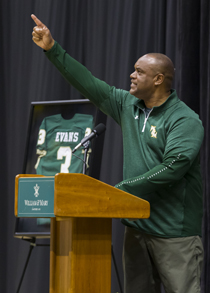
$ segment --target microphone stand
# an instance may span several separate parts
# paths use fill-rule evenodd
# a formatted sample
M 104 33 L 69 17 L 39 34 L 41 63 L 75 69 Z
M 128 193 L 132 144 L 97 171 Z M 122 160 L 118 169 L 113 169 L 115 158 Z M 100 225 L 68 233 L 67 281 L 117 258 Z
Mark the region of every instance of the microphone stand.
M 84 148 L 84 155 L 83 170 L 83 174 L 86 174 L 86 170 L 87 166 L 86 162 L 87 160 L 87 156 L 89 148 L 90 141 L 88 141 L 83 144 Z

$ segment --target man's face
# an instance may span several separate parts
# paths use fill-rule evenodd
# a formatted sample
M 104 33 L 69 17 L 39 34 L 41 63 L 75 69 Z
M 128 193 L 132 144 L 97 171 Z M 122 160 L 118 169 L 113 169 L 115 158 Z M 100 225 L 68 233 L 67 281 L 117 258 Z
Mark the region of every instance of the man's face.
M 154 91 L 155 86 L 154 83 L 154 79 L 156 75 L 155 68 L 155 59 L 147 55 L 145 55 L 139 59 L 138 60 L 134 66 L 135 70 L 130 76 L 131 80 L 130 91 L 131 94 L 140 99 L 144 100 L 150 97 Z

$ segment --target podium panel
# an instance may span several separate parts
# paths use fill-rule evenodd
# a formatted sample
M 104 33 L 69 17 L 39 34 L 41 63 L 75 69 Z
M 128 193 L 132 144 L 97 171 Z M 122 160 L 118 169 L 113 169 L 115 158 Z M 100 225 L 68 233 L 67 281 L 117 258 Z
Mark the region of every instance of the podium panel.
M 61 221 L 56 221 L 56 219 L 51 219 L 51 237 L 50 260 L 50 293 L 65 292 L 75 292 L 110 293 L 111 291 L 111 219 L 87 218 L 72 218 Z

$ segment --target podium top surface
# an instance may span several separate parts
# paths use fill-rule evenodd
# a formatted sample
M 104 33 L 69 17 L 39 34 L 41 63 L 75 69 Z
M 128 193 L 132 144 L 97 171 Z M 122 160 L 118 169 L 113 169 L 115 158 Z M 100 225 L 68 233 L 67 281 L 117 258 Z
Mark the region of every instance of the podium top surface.
M 88 217 L 111 218 L 148 218 L 150 215 L 150 204 L 146 201 L 109 185 L 86 175 L 80 174 L 68 174 L 60 173 L 55 175 L 54 206 L 54 212 L 56 216 L 63 217 Z

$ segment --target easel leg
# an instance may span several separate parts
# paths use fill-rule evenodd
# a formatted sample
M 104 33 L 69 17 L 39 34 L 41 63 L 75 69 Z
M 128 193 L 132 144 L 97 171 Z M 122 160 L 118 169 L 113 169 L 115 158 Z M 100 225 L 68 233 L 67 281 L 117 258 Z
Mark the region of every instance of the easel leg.
M 30 246 L 28 255 L 26 261 L 23 271 L 19 284 L 17 291 L 17 293 L 19 293 L 22 283 L 25 273 L 30 257 L 33 249 L 36 245 L 36 240 L 37 239 L 33 238 L 29 240 L 30 242 Z

